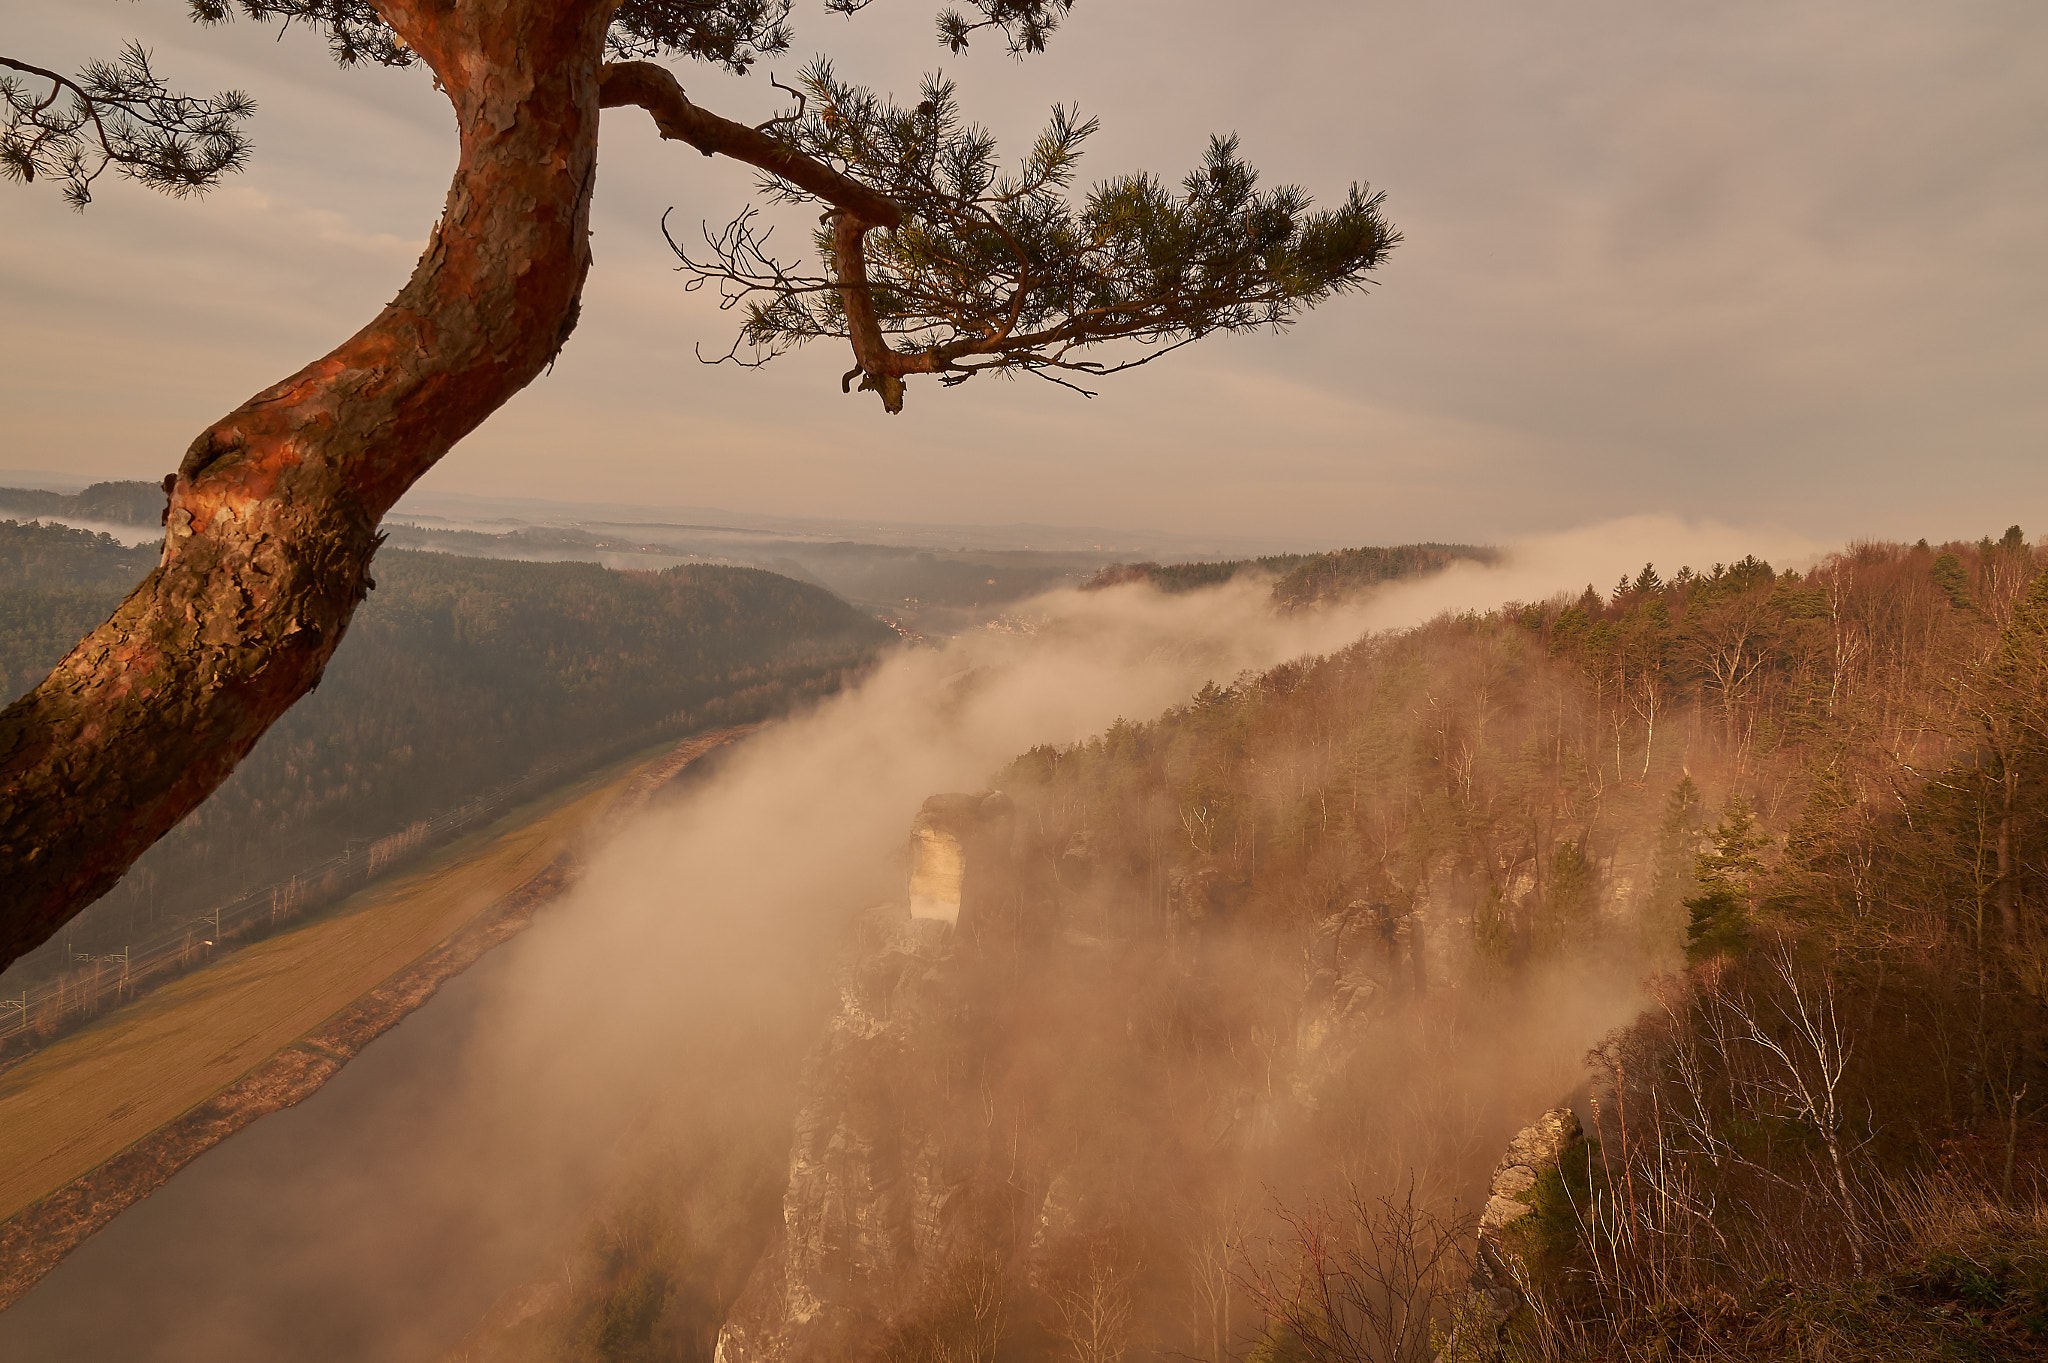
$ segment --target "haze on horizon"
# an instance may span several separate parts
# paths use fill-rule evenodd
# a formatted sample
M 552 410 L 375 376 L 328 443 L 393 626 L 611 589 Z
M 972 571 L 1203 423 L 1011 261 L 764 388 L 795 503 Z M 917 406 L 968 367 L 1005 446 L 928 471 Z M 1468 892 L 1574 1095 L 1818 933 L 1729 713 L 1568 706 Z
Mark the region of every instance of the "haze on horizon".
M 1300 3 L 1285 22 L 1211 0 L 1079 5 L 1045 56 L 1013 63 L 993 44 L 952 59 L 931 39 L 930 6 L 897 0 L 845 22 L 803 3 L 785 80 L 812 51 L 830 50 L 847 76 L 899 94 L 941 64 L 1014 154 L 1057 100 L 1103 117 L 1082 181 L 1140 166 L 1177 179 L 1213 132 L 1238 131 L 1251 163 L 1328 201 L 1357 178 L 1389 191 L 1389 214 L 1406 236 L 1371 295 L 1333 300 L 1286 336 L 1215 337 L 1154 367 L 1105 381 L 1093 402 L 1040 382 L 914 383 L 902 418 L 838 392 L 843 353 L 818 344 L 756 372 L 699 366 L 691 347 L 724 350 L 733 322 L 674 273 L 656 224 L 722 221 L 750 201 L 748 172 L 656 141 L 644 118 L 608 116 L 594 218 L 596 260 L 579 329 L 556 367 L 442 461 L 421 492 L 672 505 L 908 522 L 1092 525 L 1296 542 L 1501 541 L 1652 512 L 1820 542 L 1877 535 L 1938 538 L 2048 523 L 2048 494 L 2032 474 L 2048 432 L 2047 140 L 2048 12 L 2016 0 L 1736 3 L 1680 14 L 1597 0 L 1534 7 L 1479 0 L 1417 9 Z M 82 217 L 43 185 L 0 191 L 10 250 L 0 260 L 10 326 L 0 344 L 0 466 L 159 478 L 205 422 L 332 347 L 397 291 L 443 198 L 455 137 L 424 72 L 336 71 L 314 36 L 245 23 L 201 31 L 169 0 L 138 6 L 66 1 L 11 16 L 9 50 L 66 70 L 139 37 L 182 88 L 246 88 L 259 103 L 253 168 L 201 202 L 175 203 L 109 176 Z M 776 113 L 763 72 L 744 82 L 701 69 L 682 73 L 695 100 L 744 122 Z

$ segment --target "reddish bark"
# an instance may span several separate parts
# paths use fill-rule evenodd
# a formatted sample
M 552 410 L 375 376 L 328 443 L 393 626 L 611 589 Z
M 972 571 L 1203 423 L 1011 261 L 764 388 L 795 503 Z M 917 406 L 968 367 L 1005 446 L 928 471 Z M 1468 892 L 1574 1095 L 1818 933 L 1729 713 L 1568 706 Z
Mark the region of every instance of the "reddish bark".
M 378 11 L 430 66 L 457 114 L 461 154 L 445 210 L 409 283 L 375 320 L 335 351 L 249 401 L 202 433 L 185 455 L 171 492 L 163 563 L 33 691 L 0 714 L 0 966 L 48 938 L 69 917 L 111 887 L 136 857 L 216 788 L 274 720 L 315 684 L 366 590 L 378 519 L 441 455 L 542 370 L 572 329 L 589 260 L 587 210 L 595 168 L 603 35 L 613 6 L 605 0 L 493 0 L 490 4 L 383 0 Z

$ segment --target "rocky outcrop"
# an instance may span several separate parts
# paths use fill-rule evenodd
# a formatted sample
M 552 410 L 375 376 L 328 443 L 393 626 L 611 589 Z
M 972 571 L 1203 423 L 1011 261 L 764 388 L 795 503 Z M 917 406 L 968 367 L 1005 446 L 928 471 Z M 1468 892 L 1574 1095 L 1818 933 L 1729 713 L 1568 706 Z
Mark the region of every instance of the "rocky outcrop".
M 839 966 L 836 1009 L 804 1068 L 778 1226 L 717 1338 L 717 1363 L 868 1363 L 875 1359 L 1083 1353 L 1067 1334 L 1085 1314 L 1139 1352 L 1214 1357 L 1238 1338 L 1228 1316 L 1246 1209 L 1275 1181 L 1306 1198 L 1325 1176 L 1302 1152 L 1358 1149 L 1384 1132 L 1395 1149 L 1407 1118 L 1367 1125 L 1336 1100 L 1360 1084 L 1421 1083 L 1406 1048 L 1418 1037 L 1430 972 L 1448 959 L 1431 935 L 1449 920 L 1440 897 L 1374 886 L 1300 930 L 1274 931 L 1254 888 L 1206 855 L 1140 881 L 1118 839 L 1075 821 L 1014 817 L 1008 798 L 988 792 L 927 800 L 912 825 L 907 893 L 863 915 Z M 1517 1201 L 1580 1135 L 1563 1108 L 1516 1136 L 1496 1176 L 1485 1253 L 1524 1204 Z M 1473 1284 L 1490 1331 L 1521 1303 L 1504 1269 Z M 1209 1293 L 1216 1318 L 1188 1314 L 1189 1293 Z M 1449 982 L 1430 998 L 1457 999 Z
M 1347 1023 L 1364 1021 L 1386 1012 L 1394 1000 L 1421 990 L 1418 915 L 1400 912 L 1388 904 L 1354 901 L 1345 908 L 1322 918 L 1316 925 L 1308 949 L 1308 985 L 1302 1016 L 1302 1044 L 1305 1051 L 1314 1051 L 1335 1031 Z
M 1013 1220 L 1019 1190 L 983 1175 L 987 1122 L 977 1106 L 985 1057 L 985 997 L 971 979 L 971 927 L 999 895 L 1008 851 L 1009 801 L 996 792 L 929 799 L 913 824 L 909 896 L 864 914 L 837 975 L 838 1007 L 803 1070 L 780 1225 L 718 1336 L 718 1363 L 757 1363 L 862 1357 L 928 1298 L 946 1290 L 952 1267 L 985 1256 L 999 1224 Z
M 1550 1109 L 1514 1137 L 1495 1170 L 1479 1224 L 1469 1293 L 1451 1336 L 1439 1358 L 1440 1363 L 1460 1363 L 1501 1358 L 1504 1328 L 1525 1303 L 1521 1285 L 1527 1275 L 1519 1251 L 1503 1233 L 1535 1209 L 1528 1195 L 1546 1173 L 1560 1169 L 1568 1153 L 1586 1139 L 1581 1124 L 1570 1107 Z
M 1566 1152 L 1584 1140 L 1582 1125 L 1571 1107 L 1558 1107 L 1547 1112 L 1515 1136 L 1495 1171 L 1479 1226 L 1479 1237 L 1497 1239 L 1502 1229 L 1533 1209 L 1524 1197 L 1544 1173 L 1558 1169 Z
M 1009 839 L 1010 800 L 999 792 L 985 791 L 974 794 L 944 794 L 927 799 L 913 823 L 911 834 L 912 865 L 909 888 L 909 910 L 911 917 L 957 923 L 969 863 L 986 870 L 990 859 L 1003 860 Z
M 717 1346 L 720 1363 L 768 1363 L 772 1360 L 850 1356 L 908 1306 L 927 1265 L 941 1257 L 961 1201 L 965 1172 L 949 1162 L 944 1134 L 930 1123 L 932 1112 L 946 1110 L 961 1000 L 948 977 L 952 931 L 946 922 L 911 917 L 901 903 L 871 911 L 858 928 L 859 941 L 840 972 L 840 1005 L 802 1077 L 780 1227 L 728 1319 Z

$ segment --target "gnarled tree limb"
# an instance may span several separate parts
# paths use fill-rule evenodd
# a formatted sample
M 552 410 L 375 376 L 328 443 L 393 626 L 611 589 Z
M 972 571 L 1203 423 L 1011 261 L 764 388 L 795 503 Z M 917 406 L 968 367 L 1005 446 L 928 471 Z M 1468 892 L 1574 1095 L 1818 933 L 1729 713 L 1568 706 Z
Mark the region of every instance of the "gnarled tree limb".
M 408 285 L 374 320 L 339 348 L 215 422 L 188 449 L 171 491 L 162 564 L 35 689 L 0 715 L 0 965 L 45 940 L 72 914 L 110 887 L 137 856 L 216 788 L 275 719 L 315 684 L 366 590 L 378 519 L 442 454 L 543 369 L 572 328 L 588 264 L 587 211 L 593 180 L 607 0 L 499 0 L 490 6 L 385 0 L 378 12 L 436 74 L 457 116 L 462 151 L 444 212 Z
M 1331 295 L 1360 287 L 1397 237 L 1379 215 L 1380 198 L 1355 186 L 1344 205 L 1316 212 L 1293 186 L 1264 192 L 1224 138 L 1175 192 L 1150 176 L 1123 176 L 1067 203 L 1078 145 L 1095 127 L 1060 107 L 1016 176 L 995 170 L 992 139 L 960 116 L 950 83 L 932 79 L 917 106 L 901 109 L 838 80 L 822 60 L 805 75 L 797 113 L 751 128 L 694 107 L 673 75 L 640 55 L 685 55 L 738 71 L 789 46 L 788 0 L 187 0 L 204 23 L 240 15 L 315 26 L 341 63 L 427 64 L 455 110 L 462 150 L 445 209 L 405 290 L 354 338 L 215 423 L 195 440 L 171 481 L 161 565 L 33 691 L 0 713 L 0 967 L 50 936 L 222 781 L 277 717 L 315 684 L 365 591 L 380 518 L 424 471 L 549 364 L 575 324 L 584 279 L 600 107 L 643 106 L 665 136 L 763 170 L 770 197 L 827 208 L 815 242 L 825 275 L 799 278 L 766 258 L 745 214 L 712 244 L 715 264 L 685 266 L 720 282 L 729 305 L 753 295 L 743 339 L 774 354 L 823 335 L 849 338 L 866 388 L 899 411 L 906 374 L 933 373 L 952 384 L 983 370 L 1113 372 L 1073 353 L 1112 340 L 1146 347 L 1149 359 L 1212 331 L 1279 325 Z M 121 64 L 70 79 L 16 62 L 9 68 L 53 84 L 49 99 L 0 72 L 10 140 L 0 139 L 0 173 L 35 182 L 75 172 L 75 202 L 107 162 L 171 192 L 197 190 L 240 163 L 243 95 L 193 101 L 163 89 L 137 48 Z M 956 47 L 984 25 L 1003 29 L 1014 51 L 1036 50 L 1071 0 L 966 0 L 976 14 L 941 29 Z M 71 88 L 81 109 L 59 110 L 58 88 Z M 847 13 L 867 0 L 827 0 Z
M 647 109 L 664 139 L 686 142 L 707 156 L 722 154 L 754 166 L 835 207 L 832 216 L 835 266 L 858 371 L 865 375 L 860 387 L 880 392 L 885 408 L 893 414 L 901 411 L 904 373 L 931 372 L 932 360 L 929 355 L 906 355 L 890 349 L 882 337 L 867 277 L 863 242 L 867 230 L 900 227 L 903 214 L 896 202 L 760 130 L 722 118 L 690 103 L 674 73 L 655 63 L 634 61 L 611 63 L 604 71 L 601 101 L 604 107 L 635 105 Z
M 648 110 L 663 138 L 685 142 L 707 156 L 725 155 L 775 175 L 874 226 L 893 228 L 901 224 L 901 209 L 889 198 L 757 129 L 722 118 L 691 103 L 673 72 L 651 61 L 610 62 L 602 71 L 601 107 L 637 106 Z
M 721 233 L 706 231 L 707 259 L 670 239 L 687 272 L 719 283 L 725 306 L 747 303 L 741 338 L 765 359 L 826 336 L 849 341 L 863 389 L 877 392 L 889 412 L 901 410 L 906 375 L 931 373 L 950 386 L 988 370 L 1023 371 L 1081 390 L 1059 374 L 1105 375 L 1145 364 L 1211 332 L 1285 327 L 1301 312 L 1338 293 L 1361 289 L 1400 238 L 1381 215 L 1383 197 L 1355 183 L 1341 202 L 1320 209 L 1295 185 L 1263 189 L 1231 137 L 1213 137 L 1201 163 L 1174 192 L 1152 175 L 1123 175 L 1072 195 L 1080 148 L 1098 124 L 1056 105 L 1047 126 L 1014 174 L 998 169 L 991 135 L 962 115 L 952 82 L 928 76 L 915 106 L 899 106 L 842 80 L 822 58 L 802 73 L 805 107 L 778 126 L 775 169 L 762 188 L 773 201 L 826 204 L 826 225 L 813 240 L 824 274 L 799 274 L 770 255 L 745 215 Z M 886 234 L 870 235 L 878 223 L 844 194 L 814 191 L 781 168 L 799 165 L 814 184 L 828 174 L 872 186 L 901 212 Z M 993 10 L 1026 17 L 1051 10 L 1034 0 L 988 0 Z M 1092 358 L 1121 343 L 1122 358 Z

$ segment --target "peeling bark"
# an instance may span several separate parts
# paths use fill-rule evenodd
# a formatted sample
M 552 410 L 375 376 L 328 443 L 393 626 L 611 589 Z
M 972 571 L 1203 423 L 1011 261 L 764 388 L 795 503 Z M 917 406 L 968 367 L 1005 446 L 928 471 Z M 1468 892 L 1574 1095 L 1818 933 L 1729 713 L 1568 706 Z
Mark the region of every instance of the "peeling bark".
M 383 0 L 378 11 L 429 65 L 457 114 L 461 153 L 445 210 L 409 283 L 376 319 L 340 347 L 213 424 L 187 450 L 170 493 L 163 560 L 104 624 L 83 640 L 39 687 L 0 714 L 0 966 L 34 947 L 115 883 L 131 862 L 211 793 L 279 716 L 315 684 L 366 591 L 379 518 L 447 450 L 541 372 L 571 332 L 589 260 L 587 218 L 595 168 L 603 35 L 613 7 L 609 0 L 495 0 L 487 5 Z

